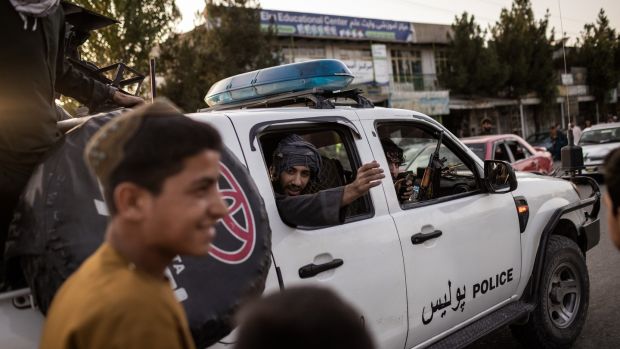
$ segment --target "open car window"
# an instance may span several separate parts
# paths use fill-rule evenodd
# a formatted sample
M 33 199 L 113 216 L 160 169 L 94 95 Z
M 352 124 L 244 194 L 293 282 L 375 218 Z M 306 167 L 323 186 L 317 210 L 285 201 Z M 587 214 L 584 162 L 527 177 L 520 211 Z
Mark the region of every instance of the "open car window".
M 478 183 L 472 167 L 472 159 L 460 151 L 454 151 L 457 147 L 444 137 L 438 152 L 439 165 L 430 179 L 429 193 L 423 196 L 412 195 L 410 199 L 401 202 L 401 207 L 406 208 L 416 203 L 472 192 L 478 190 Z M 437 148 L 438 140 L 435 132 L 414 123 L 382 123 L 377 125 L 377 130 L 381 140 L 389 139 L 403 150 L 404 160 L 398 172 L 410 172 L 413 176 L 413 188 L 419 187 L 426 171 Z M 392 179 L 395 183 L 399 180 Z
M 465 145 L 469 148 L 469 149 L 473 151 L 476 156 L 482 160 L 485 160 L 487 148 L 487 143 L 469 143 Z
M 500 141 L 495 143 L 494 148 L 494 155 L 493 159 L 495 160 L 499 160 L 508 162 L 512 162 L 512 161 L 510 157 L 510 151 L 506 146 L 506 144 L 502 141 Z
M 278 176 L 273 166 L 273 155 L 279 142 L 291 134 L 297 134 L 315 147 L 320 155 L 322 164 L 318 177 L 314 180 L 310 180 L 301 193 L 302 195 L 319 193 L 324 190 L 344 186 L 354 181 L 357 169 L 362 165 L 353 141 L 353 137 L 350 130 L 343 126 L 336 126 L 330 124 L 321 126 L 288 128 L 284 127 L 258 136 L 261 146 L 267 170 L 272 180 L 274 193 L 283 193 L 281 186 L 278 181 Z M 344 223 L 355 221 L 371 217 L 373 213 L 372 204 L 368 193 L 346 207 L 344 212 Z M 299 228 L 316 228 L 315 226 L 310 227 L 299 226 Z M 315 212 L 307 212 L 306 214 L 318 214 Z
M 532 154 L 519 142 L 515 140 L 509 140 L 511 141 L 506 141 L 505 144 L 507 145 L 511 152 L 514 158 L 514 161 L 518 161 L 523 160 L 532 156 Z

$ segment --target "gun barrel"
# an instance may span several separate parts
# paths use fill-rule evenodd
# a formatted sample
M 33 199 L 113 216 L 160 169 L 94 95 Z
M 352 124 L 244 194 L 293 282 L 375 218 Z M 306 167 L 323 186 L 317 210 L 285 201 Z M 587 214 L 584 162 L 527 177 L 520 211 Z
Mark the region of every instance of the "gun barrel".
M 150 78 L 151 92 L 152 102 L 156 97 L 156 93 L 157 93 L 156 89 L 156 85 L 155 70 L 156 64 L 155 59 L 151 58 L 149 64 L 150 62 L 149 68 Z

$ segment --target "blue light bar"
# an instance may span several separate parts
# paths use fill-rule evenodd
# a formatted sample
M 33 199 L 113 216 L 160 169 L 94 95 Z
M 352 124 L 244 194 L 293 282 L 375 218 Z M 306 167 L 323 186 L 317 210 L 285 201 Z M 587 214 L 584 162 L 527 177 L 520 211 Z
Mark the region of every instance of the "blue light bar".
M 331 59 L 321 59 L 272 67 L 237 75 L 221 80 L 212 86 L 205 97 L 206 103 L 211 107 L 218 105 L 233 103 L 261 98 L 287 92 L 301 91 L 316 88 L 332 91 L 339 90 L 349 85 L 354 77 L 352 73 L 342 61 Z

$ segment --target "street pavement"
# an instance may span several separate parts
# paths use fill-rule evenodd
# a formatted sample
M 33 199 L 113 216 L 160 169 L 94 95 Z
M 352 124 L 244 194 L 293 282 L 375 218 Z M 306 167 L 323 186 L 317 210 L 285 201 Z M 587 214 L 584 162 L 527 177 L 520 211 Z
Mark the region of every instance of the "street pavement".
M 601 220 L 601 239 L 599 244 L 587 253 L 586 259 L 590 278 L 590 301 L 587 319 L 584 329 L 573 347 L 579 349 L 595 349 L 620 348 L 620 253 L 610 240 L 607 231 L 607 215 L 606 208 L 603 203 L 599 216 Z M 468 349 L 499 348 L 505 349 L 522 348 L 512 336 L 508 327 L 504 327 L 492 334 L 472 344 Z M 601 184 L 601 193 L 604 193 L 605 187 Z

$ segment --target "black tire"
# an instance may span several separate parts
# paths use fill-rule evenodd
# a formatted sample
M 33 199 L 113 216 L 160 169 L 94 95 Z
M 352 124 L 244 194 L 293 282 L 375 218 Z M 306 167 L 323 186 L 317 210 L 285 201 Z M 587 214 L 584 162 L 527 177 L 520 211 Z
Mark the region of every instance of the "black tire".
M 512 333 L 521 343 L 533 348 L 569 348 L 578 337 L 585 324 L 589 302 L 589 276 L 584 256 L 576 243 L 567 237 L 554 235 L 550 237 L 546 250 L 545 262 L 540 287 L 537 293 L 537 305 L 525 325 L 515 325 L 511 326 Z
M 10 232 L 10 240 L 7 245 L 11 258 L 20 263 L 25 278 L 32 291 L 39 309 L 45 314 L 58 288 L 103 242 L 107 219 L 94 202 L 104 203 L 97 182 L 87 169 L 82 153 L 86 142 L 98 129 L 112 118 L 113 113 L 91 119 L 83 125 L 66 134 L 35 171 L 20 200 Z M 240 304 L 262 294 L 270 265 L 271 233 L 264 203 L 247 169 L 228 148 L 224 147 L 221 157 L 222 173 L 218 184 L 224 198 L 229 205 L 230 213 L 216 227 L 216 237 L 209 257 L 178 257 L 168 266 L 167 273 L 174 286 L 175 294 L 185 309 L 192 334 L 197 348 L 207 347 L 227 335 L 233 328 L 233 317 Z

